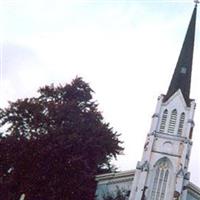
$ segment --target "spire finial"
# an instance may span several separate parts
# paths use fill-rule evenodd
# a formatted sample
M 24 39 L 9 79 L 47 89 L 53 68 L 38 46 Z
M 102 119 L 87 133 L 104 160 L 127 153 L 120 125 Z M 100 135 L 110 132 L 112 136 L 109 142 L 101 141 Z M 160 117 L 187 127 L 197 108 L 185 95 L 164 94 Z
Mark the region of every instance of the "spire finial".
M 197 6 L 200 2 L 199 0 L 194 0 L 195 6 Z

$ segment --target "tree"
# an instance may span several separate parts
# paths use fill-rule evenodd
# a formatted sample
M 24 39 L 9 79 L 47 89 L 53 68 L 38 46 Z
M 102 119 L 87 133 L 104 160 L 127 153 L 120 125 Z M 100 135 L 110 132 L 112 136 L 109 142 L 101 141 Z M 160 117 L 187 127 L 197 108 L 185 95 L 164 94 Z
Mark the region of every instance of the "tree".
M 116 187 L 116 190 L 112 192 L 108 192 L 105 196 L 104 194 L 103 200 L 127 200 L 130 194 L 130 191 L 129 190 L 121 189 L 118 187 Z
M 64 86 L 60 85 L 56 87 L 53 85 L 40 88 L 38 97 L 20 99 L 15 102 L 9 102 L 9 107 L 0 110 L 0 126 L 6 128 L 6 133 L 0 135 L 0 199 L 13 200 L 18 200 L 23 193 L 25 196 L 25 200 L 90 200 L 94 199 L 95 187 L 96 189 L 95 175 L 99 172 L 109 170 L 111 157 L 115 157 L 122 152 L 121 142 L 118 138 L 119 135 L 110 127 L 109 123 L 105 123 L 101 114 L 98 110 L 98 105 L 92 98 L 92 88 L 80 78 L 76 78 L 71 83 Z

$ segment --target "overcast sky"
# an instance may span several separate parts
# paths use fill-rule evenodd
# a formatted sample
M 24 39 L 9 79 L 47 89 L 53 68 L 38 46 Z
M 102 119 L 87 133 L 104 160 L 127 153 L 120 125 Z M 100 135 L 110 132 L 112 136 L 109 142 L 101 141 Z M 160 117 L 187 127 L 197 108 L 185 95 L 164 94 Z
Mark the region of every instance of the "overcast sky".
M 161 93 L 166 93 L 182 44 L 194 5 L 192 0 L 182 1 L 146 0 L 57 0 L 0 0 L 0 42 L 1 50 L 0 97 L 0 107 L 6 106 L 8 100 L 13 101 L 18 98 L 35 96 L 38 88 L 46 84 L 64 84 L 70 81 L 78 75 L 88 82 L 95 92 L 94 98 L 98 101 L 100 110 L 102 111 L 106 121 L 110 123 L 121 135 L 125 148 L 124 155 L 119 157 L 115 164 L 122 170 L 134 169 L 137 161 L 141 160 L 145 139 L 150 127 L 151 117 L 154 112 L 157 98 Z M 198 13 L 194 58 L 191 97 L 196 99 L 197 105 L 195 118 L 196 124 L 193 139 L 193 146 L 189 169 L 192 173 L 191 180 L 200 186 L 200 77 L 200 16 Z

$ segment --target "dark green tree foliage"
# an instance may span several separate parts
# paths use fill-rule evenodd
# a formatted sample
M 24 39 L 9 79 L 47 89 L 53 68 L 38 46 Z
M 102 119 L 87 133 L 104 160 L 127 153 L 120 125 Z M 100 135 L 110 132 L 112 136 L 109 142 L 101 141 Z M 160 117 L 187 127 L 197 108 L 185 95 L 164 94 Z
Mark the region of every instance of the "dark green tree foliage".
M 22 194 L 25 194 L 25 200 L 93 200 L 96 187 L 95 179 L 94 178 L 97 173 L 102 171 L 109 170 L 106 166 L 110 167 L 110 161 L 111 157 L 116 157 L 124 149 L 120 146 L 121 142 L 118 139 L 118 134 L 111 129 L 109 123 L 105 123 L 101 114 L 97 108 L 97 103 L 92 100 L 92 91 L 88 84 L 84 82 L 81 78 L 76 78 L 71 84 L 55 87 L 53 85 L 44 87 L 39 90 L 39 96 L 34 98 L 19 99 L 15 102 L 11 102 L 8 108 L 0 110 L 0 126 L 6 128 L 7 134 L 0 134 L 0 199 L 9 200 L 18 200 Z
M 117 187 L 115 191 L 112 193 L 106 193 L 108 194 L 104 195 L 103 200 L 127 200 L 130 194 L 130 191 L 124 190 L 126 189 L 121 189 Z

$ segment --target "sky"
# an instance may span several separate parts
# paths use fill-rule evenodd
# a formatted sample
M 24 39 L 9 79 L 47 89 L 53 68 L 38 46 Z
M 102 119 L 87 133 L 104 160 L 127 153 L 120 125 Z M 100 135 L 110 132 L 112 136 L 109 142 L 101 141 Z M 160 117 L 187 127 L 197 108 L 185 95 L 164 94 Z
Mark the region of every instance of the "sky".
M 106 122 L 110 122 L 111 126 L 119 133 L 121 133 L 120 139 L 123 141 L 124 153 L 114 162 L 120 170 L 135 169 L 137 161 L 141 160 L 145 138 L 150 129 L 151 117 L 154 112 L 158 95 L 166 93 L 182 44 L 194 5 L 192 0 L 181 1 L 159 0 L 58 0 L 0 0 L 0 103 L 0 107 L 6 107 L 8 101 L 14 101 L 19 98 L 36 96 L 39 87 L 53 83 L 56 85 L 68 83 L 77 76 L 83 77 L 84 81 L 88 82 L 95 92 L 94 98 L 98 103 Z M 191 98 L 196 99 L 197 106 L 195 116 L 196 125 L 193 136 L 193 147 L 190 162 L 191 181 L 200 186 L 200 119 L 200 65 L 200 13 L 197 17 L 196 39 L 194 52 L 193 71 L 191 93 Z

